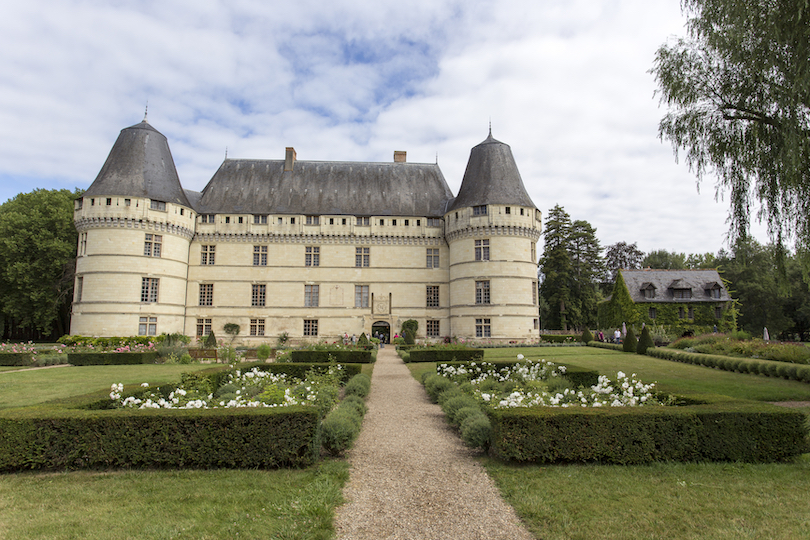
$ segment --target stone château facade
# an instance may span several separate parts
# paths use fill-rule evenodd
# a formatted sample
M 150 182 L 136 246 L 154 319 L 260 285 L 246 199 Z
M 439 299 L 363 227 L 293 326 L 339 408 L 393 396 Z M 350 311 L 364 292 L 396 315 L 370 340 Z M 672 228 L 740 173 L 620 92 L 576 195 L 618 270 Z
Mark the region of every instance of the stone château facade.
M 201 193 L 182 189 L 166 137 L 145 121 L 122 130 L 97 178 L 75 205 L 74 218 L 79 238 L 71 334 L 101 336 L 172 333 L 223 336 L 226 323 L 238 324 L 240 342 L 254 344 L 286 333 L 295 341 L 334 340 L 346 334 L 397 333 L 403 320 L 419 321 L 418 337 L 432 339 L 447 337 L 500 341 L 532 340 L 538 332 L 536 243 L 541 233 L 541 214 L 527 194 L 509 146 L 490 137 L 472 149 L 458 197 L 453 196 L 437 164 L 407 163 L 404 152 L 396 152 L 391 163 L 304 161 L 289 147 L 283 160 L 226 159 Z

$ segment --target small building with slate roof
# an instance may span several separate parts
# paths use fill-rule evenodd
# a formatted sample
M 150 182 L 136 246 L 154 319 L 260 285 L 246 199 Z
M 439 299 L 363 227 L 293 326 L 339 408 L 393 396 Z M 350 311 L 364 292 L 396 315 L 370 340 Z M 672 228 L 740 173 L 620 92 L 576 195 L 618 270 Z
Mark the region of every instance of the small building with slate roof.
M 408 163 L 404 152 L 395 152 L 392 163 L 299 160 L 294 148 L 286 148 L 283 159 L 225 159 L 201 192 L 183 189 L 166 138 L 145 120 L 121 131 L 95 181 L 75 205 L 74 221 L 80 234 L 71 333 L 96 336 L 152 335 L 175 332 L 202 337 L 212 332 L 221 336 L 227 323 L 239 325 L 238 341 L 255 344 L 287 335 L 295 341 L 332 341 L 356 334 L 394 336 L 406 319 L 418 320 L 418 338 L 433 340 L 454 337 L 483 340 L 525 342 L 538 338 L 536 243 L 541 233 L 540 213 L 525 189 L 509 146 L 489 136 L 472 150 L 458 196 L 452 194 L 438 164 Z
M 663 325 L 673 328 L 679 335 L 686 332 L 703 333 L 715 330 L 728 331 L 736 329 L 736 312 L 733 306 L 733 301 L 723 280 L 716 269 L 684 270 L 624 269 L 619 271 L 612 295 L 599 305 L 599 326 L 604 327 L 620 327 L 623 322 L 640 326 L 642 324 Z

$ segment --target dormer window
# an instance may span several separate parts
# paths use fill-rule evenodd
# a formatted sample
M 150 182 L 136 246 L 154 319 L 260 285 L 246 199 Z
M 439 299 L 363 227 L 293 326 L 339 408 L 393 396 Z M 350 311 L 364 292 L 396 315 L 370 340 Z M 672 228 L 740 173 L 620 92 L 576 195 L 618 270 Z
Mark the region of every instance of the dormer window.
M 165 211 L 166 211 L 166 203 L 163 201 L 151 200 L 150 203 L 150 209 L 154 210 Z
M 677 299 L 692 299 L 692 289 L 673 289 L 673 297 Z
M 650 299 L 655 298 L 656 294 L 656 288 L 652 283 L 646 282 L 641 284 L 641 291 L 645 299 Z
M 474 216 L 481 215 L 487 215 L 487 206 L 485 205 L 480 205 L 478 206 L 474 206 L 473 209 L 473 214 Z
M 705 290 L 706 296 L 715 299 L 720 299 L 721 297 L 722 286 L 716 282 L 706 283 Z

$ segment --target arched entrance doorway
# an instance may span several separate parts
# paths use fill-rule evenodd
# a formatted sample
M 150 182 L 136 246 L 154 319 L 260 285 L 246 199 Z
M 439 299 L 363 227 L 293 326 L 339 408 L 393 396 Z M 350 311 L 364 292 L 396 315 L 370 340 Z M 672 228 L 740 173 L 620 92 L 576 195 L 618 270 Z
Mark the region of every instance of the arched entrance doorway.
M 372 337 L 379 337 L 380 334 L 382 334 L 382 343 L 390 343 L 390 324 L 385 321 L 375 321 L 372 326 Z

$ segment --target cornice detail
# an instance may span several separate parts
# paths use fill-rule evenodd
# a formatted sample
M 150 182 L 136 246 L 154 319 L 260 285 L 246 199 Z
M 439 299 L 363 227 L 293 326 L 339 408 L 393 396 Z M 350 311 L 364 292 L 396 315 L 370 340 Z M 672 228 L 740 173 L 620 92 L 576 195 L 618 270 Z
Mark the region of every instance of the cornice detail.
M 117 228 L 138 229 L 156 231 L 171 234 L 182 237 L 190 241 L 194 235 L 194 232 L 188 228 L 169 223 L 152 221 L 147 219 L 137 219 L 113 217 L 93 217 L 74 219 L 74 224 L 78 232 L 83 232 L 89 229 L 100 228 Z
M 444 241 L 442 237 L 371 236 L 335 235 L 317 235 L 285 234 L 273 235 L 246 233 L 195 233 L 193 241 L 205 244 L 226 242 L 237 243 L 264 244 L 357 245 L 400 245 L 427 246 L 438 245 Z
M 538 228 L 530 227 L 508 226 L 486 225 L 488 226 L 471 227 L 467 227 L 449 232 L 445 235 L 448 242 L 450 242 L 464 238 L 490 236 L 518 236 L 528 238 L 535 242 L 539 240 L 541 233 Z

